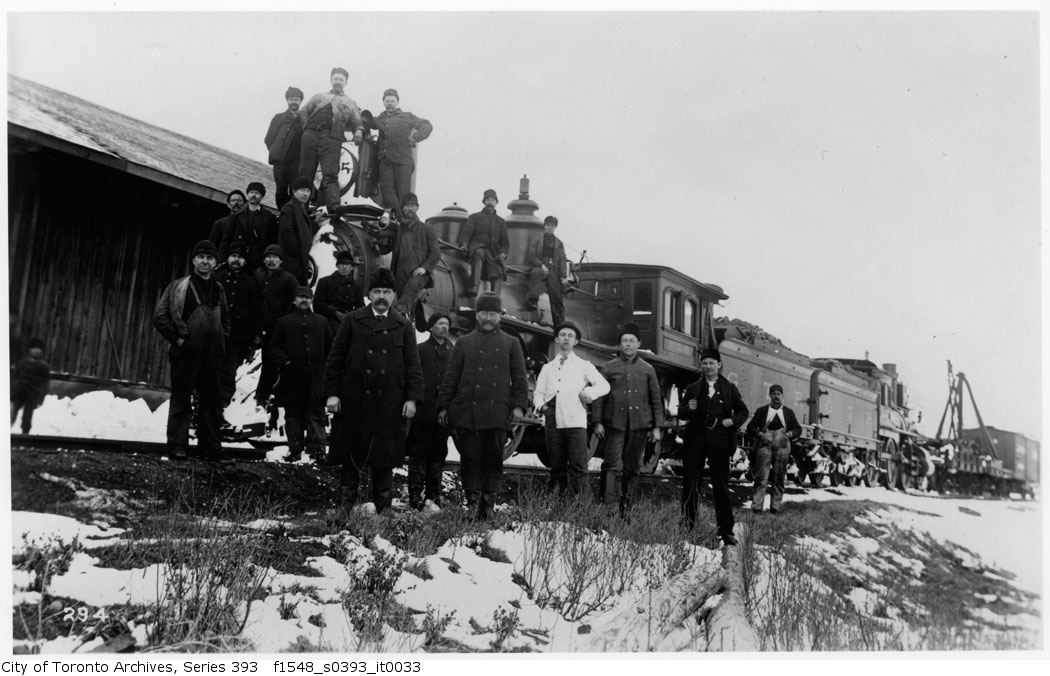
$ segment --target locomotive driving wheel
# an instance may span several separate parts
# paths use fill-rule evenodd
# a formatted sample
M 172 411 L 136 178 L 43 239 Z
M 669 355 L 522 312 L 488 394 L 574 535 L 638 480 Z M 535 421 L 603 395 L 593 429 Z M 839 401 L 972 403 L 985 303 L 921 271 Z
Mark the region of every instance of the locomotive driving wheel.
M 503 451 L 503 460 L 506 461 L 515 454 L 521 443 L 524 436 L 527 424 L 523 422 L 514 422 L 509 436 L 505 444 Z

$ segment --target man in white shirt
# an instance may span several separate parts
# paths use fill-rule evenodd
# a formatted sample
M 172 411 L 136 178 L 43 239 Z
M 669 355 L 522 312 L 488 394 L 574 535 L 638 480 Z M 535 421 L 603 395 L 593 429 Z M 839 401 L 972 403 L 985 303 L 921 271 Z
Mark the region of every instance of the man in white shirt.
M 546 415 L 545 438 L 551 470 L 548 488 L 563 493 L 567 490 L 573 494 L 586 493 L 590 489 L 586 479 L 588 472 L 587 437 L 586 432 L 588 416 L 586 406 L 610 391 L 610 385 L 593 364 L 575 355 L 574 348 L 582 337 L 580 330 L 573 322 L 564 321 L 554 328 L 555 357 L 541 369 L 534 392 L 533 402 L 536 409 Z
M 780 511 L 784 490 L 786 471 L 790 459 L 791 441 L 798 438 L 803 431 L 793 411 L 783 404 L 783 387 L 777 383 L 769 387 L 770 404 L 758 408 L 746 429 L 746 436 L 755 443 L 752 471 L 754 482 L 752 511 L 762 512 L 767 486 L 769 486 L 771 499 L 769 512 L 775 514 Z

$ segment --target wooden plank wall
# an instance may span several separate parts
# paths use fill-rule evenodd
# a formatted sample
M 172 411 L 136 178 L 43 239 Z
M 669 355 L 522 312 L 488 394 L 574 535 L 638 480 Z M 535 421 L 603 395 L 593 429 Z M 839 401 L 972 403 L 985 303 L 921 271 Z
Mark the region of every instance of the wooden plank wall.
M 30 153 L 15 150 L 10 156 L 9 286 L 12 336 L 22 345 L 35 336 L 47 342 L 46 356 L 54 371 L 85 377 L 134 382 L 167 388 L 170 383 L 166 344 L 152 327 L 152 312 L 166 284 L 189 271 L 189 252 L 194 242 L 207 236 L 212 221 L 226 213 L 225 205 L 213 203 L 97 164 L 45 149 Z

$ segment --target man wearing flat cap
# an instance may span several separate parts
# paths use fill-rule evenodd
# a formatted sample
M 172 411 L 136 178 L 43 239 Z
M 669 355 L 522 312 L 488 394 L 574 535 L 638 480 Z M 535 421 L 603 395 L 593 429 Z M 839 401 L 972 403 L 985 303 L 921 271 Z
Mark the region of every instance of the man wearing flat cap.
M 333 335 L 338 331 L 339 325 L 345 315 L 354 310 L 364 307 L 363 295 L 354 278 L 355 257 L 352 251 L 341 250 L 334 253 L 336 261 L 336 271 L 318 281 L 314 302 L 315 311 L 327 319 Z
M 221 249 L 222 243 L 229 226 L 232 216 L 243 209 L 246 203 L 246 196 L 240 189 L 234 189 L 227 194 L 226 202 L 229 210 L 228 214 L 214 221 L 209 235 L 209 239 L 216 247 L 217 251 Z
M 323 459 L 326 443 L 324 401 L 322 387 L 326 357 L 332 341 L 327 320 L 310 310 L 313 293 L 309 287 L 301 286 L 296 288 L 292 311 L 279 319 L 274 327 L 268 348 L 269 355 L 279 374 L 274 390 L 276 403 L 285 410 L 285 426 L 289 447 L 288 462 L 300 461 L 304 447 L 313 459 L 319 461 Z
M 225 260 L 228 255 L 230 245 L 236 241 L 244 242 L 248 250 L 245 267 L 248 272 L 252 273 L 261 268 L 264 252 L 267 246 L 278 243 L 278 225 L 276 217 L 266 209 L 262 208 L 261 202 L 266 193 L 266 188 L 261 182 L 253 181 L 246 188 L 248 202 L 246 207 L 233 215 L 219 251 L 221 259 Z
M 323 387 L 328 411 L 337 415 L 334 423 L 340 430 L 333 440 L 331 463 L 341 463 L 342 506 L 344 510 L 354 509 L 359 502 L 361 478 L 364 470 L 371 469 L 371 500 L 360 504 L 359 511 L 366 513 L 380 513 L 392 506 L 392 468 L 403 465 L 407 423 L 415 416 L 418 404 L 424 397 L 424 386 L 414 330 L 411 324 L 391 309 L 396 297 L 394 277 L 387 268 L 378 268 L 369 281 L 369 306 L 349 313 L 340 324 L 326 363 Z
M 549 299 L 551 314 L 550 321 L 554 326 L 564 322 L 563 288 L 569 283 L 568 265 L 563 242 L 554 234 L 559 220 L 554 216 L 547 216 L 544 220 L 544 234 L 530 245 L 526 260 L 530 267 L 527 274 L 529 285 L 528 300 L 529 308 L 535 310 L 541 295 L 546 293 Z
M 453 349 L 449 364 L 437 397 L 438 421 L 451 429 L 455 445 L 461 456 L 461 479 L 471 518 L 490 519 L 499 495 L 503 465 L 503 451 L 512 428 L 512 422 L 522 418 L 528 403 L 528 385 L 523 352 L 519 340 L 498 329 L 503 312 L 499 295 L 486 293 L 478 298 L 476 306 L 476 329 L 458 340 Z
M 295 277 L 299 285 L 309 285 L 311 270 L 310 252 L 319 227 L 307 212 L 307 205 L 312 194 L 313 186 L 311 179 L 306 177 L 298 177 L 292 182 L 293 198 L 282 206 L 278 218 L 278 240 L 284 254 L 283 268 Z
M 449 363 L 452 347 L 449 335 L 451 318 L 445 313 L 439 310 L 432 313 L 427 322 L 430 335 L 427 341 L 418 345 L 424 383 L 424 395 L 409 432 L 408 492 L 410 507 L 431 512 L 440 511 L 442 480 L 449 434 L 446 428 L 438 424 L 437 395 Z
M 383 98 L 384 111 L 374 119 L 372 124 L 378 131 L 379 180 L 383 206 L 394 210 L 399 213 L 403 196 L 411 191 L 411 181 L 414 170 L 414 160 L 412 150 L 419 142 L 429 137 L 433 129 L 430 122 L 400 109 L 399 93 L 391 88 L 384 91 Z
M 604 363 L 599 369 L 610 385 L 610 393 L 592 404 L 591 419 L 594 424 L 594 435 L 604 440 L 599 497 L 607 506 L 618 502 L 621 515 L 626 514 L 637 495 L 639 472 L 648 440 L 659 444 L 664 418 L 664 405 L 658 378 L 653 366 L 639 356 L 641 334 L 638 326 L 632 322 L 626 322 L 620 332 L 619 355 Z
M 479 293 L 483 279 L 491 283 L 491 292 L 498 294 L 505 276 L 504 262 L 509 252 L 509 237 L 505 221 L 496 212 L 498 198 L 494 189 L 487 189 L 483 195 L 483 210 L 470 215 L 460 232 L 458 244 L 465 249 L 471 263 L 471 286 L 465 295 L 473 297 Z
M 223 286 L 213 277 L 216 260 L 216 248 L 210 240 L 202 240 L 192 248 L 193 273 L 169 283 L 154 310 L 153 322 L 156 329 L 170 344 L 171 388 L 167 426 L 167 445 L 173 459 L 186 459 L 188 451 L 188 433 L 192 413 L 191 398 L 196 391 L 198 402 L 197 431 L 197 452 L 211 460 L 226 461 L 218 435 L 222 416 L 221 389 L 219 379 L 226 339 L 230 331 L 230 319 Z
M 298 169 L 302 131 L 302 126 L 299 119 L 299 111 L 303 98 L 303 92 L 295 87 L 289 87 L 285 93 L 287 109 L 275 115 L 270 122 L 264 141 L 268 151 L 268 162 L 272 165 L 276 189 L 275 201 L 279 210 L 291 198 L 292 182 L 298 175 Z
M 314 177 L 319 164 L 322 176 L 320 189 L 323 203 L 331 214 L 340 203 L 340 190 L 338 180 L 342 145 L 349 134 L 354 142 L 360 146 L 363 138 L 363 124 L 359 107 L 355 101 L 346 96 L 344 92 L 349 76 L 348 71 L 340 67 L 334 67 L 330 74 L 331 90 L 315 94 L 303 106 L 299 116 L 303 131 L 297 176 Z
M 236 390 L 236 372 L 242 363 L 251 359 L 257 346 L 261 345 L 263 330 L 263 315 L 261 294 L 254 277 L 243 270 L 248 250 L 244 242 L 236 242 L 231 245 L 226 261 L 218 267 L 215 276 L 222 285 L 227 299 L 231 328 L 227 341 L 221 374 L 222 400 L 224 407 L 229 405 Z
M 278 374 L 274 363 L 267 348 L 277 321 L 291 310 L 296 288 L 299 286 L 294 276 L 283 269 L 284 252 L 279 245 L 273 244 L 265 248 L 263 259 L 264 268 L 254 272 L 254 278 L 261 297 L 263 324 L 263 335 L 262 366 L 259 377 L 255 398 L 258 405 L 264 407 L 268 404 L 274 381 Z M 272 418 L 272 424 L 276 424 L 276 419 Z
M 391 266 L 397 285 L 398 307 L 410 320 L 414 320 L 416 303 L 422 291 L 432 285 L 431 272 L 440 260 L 437 235 L 429 225 L 420 221 L 417 215 L 419 201 L 413 193 L 409 192 L 404 195 L 402 202 L 403 218 L 391 226 L 396 229 L 393 237 L 389 237 L 377 242 L 379 254 L 384 254 L 392 251 Z
M 554 328 L 555 357 L 542 367 L 533 394 L 533 406 L 545 416 L 545 441 L 550 464 L 549 490 L 563 494 L 567 491 L 573 495 L 587 494 L 591 488 L 588 481 L 587 424 L 589 419 L 586 406 L 610 392 L 610 385 L 593 364 L 574 354 L 574 348 L 582 337 L 580 329 L 573 322 L 564 321 Z
M 801 436 L 802 429 L 792 409 L 783 404 L 783 386 L 774 383 L 769 389 L 770 403 L 758 408 L 747 426 L 746 437 L 754 443 L 752 474 L 754 478 L 752 510 L 759 512 L 763 510 L 767 485 L 771 496 L 769 512 L 775 514 L 781 510 L 787 468 L 790 460 L 791 442 Z
M 720 374 L 721 358 L 719 350 L 709 348 L 702 351 L 700 363 L 701 377 L 686 388 L 681 399 L 685 404 L 679 415 L 688 423 L 684 435 L 683 462 L 684 466 L 682 508 L 686 524 L 692 530 L 695 526 L 700 489 L 700 477 L 705 461 L 710 469 L 718 533 L 725 545 L 736 545 L 737 541 L 733 533 L 734 519 L 728 488 L 730 460 L 735 451 L 737 431 L 747 419 L 749 413 L 737 386 Z

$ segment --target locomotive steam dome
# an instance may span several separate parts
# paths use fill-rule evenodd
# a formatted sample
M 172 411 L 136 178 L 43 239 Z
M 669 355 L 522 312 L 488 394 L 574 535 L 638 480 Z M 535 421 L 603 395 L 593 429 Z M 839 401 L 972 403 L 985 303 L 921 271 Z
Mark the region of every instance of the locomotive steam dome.
M 524 265 L 526 256 L 530 245 L 543 231 L 542 221 L 534 215 L 540 206 L 530 198 L 529 193 L 530 182 L 526 174 L 520 180 L 518 198 L 509 202 L 506 207 L 513 212 L 506 219 L 508 234 L 510 241 L 510 251 L 507 262 L 512 265 Z
M 469 215 L 467 209 L 455 202 L 425 221 L 432 227 L 439 238 L 445 241 L 454 243 L 458 240 L 459 230 L 466 221 Z

